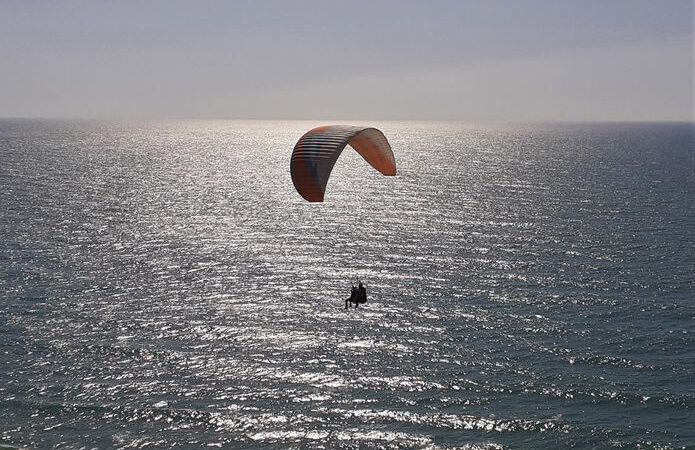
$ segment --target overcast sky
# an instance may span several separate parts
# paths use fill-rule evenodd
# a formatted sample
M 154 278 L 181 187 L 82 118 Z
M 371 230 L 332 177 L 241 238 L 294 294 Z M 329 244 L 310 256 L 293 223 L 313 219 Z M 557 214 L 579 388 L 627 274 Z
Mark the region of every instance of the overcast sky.
M 343 119 L 400 119 L 498 121 L 579 120 L 693 120 L 693 2 L 689 0 L 558 0 L 306 1 L 298 0 L 204 1 L 60 1 L 0 0 L 0 117 Z

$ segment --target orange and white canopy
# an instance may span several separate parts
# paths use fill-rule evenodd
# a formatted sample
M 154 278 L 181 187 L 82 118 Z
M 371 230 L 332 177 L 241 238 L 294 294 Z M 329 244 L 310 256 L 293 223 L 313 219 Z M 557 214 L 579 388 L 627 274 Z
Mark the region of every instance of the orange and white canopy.
M 373 167 L 384 175 L 391 176 L 396 174 L 395 158 L 386 137 L 377 129 L 343 125 L 329 125 L 315 128 L 304 134 L 295 145 L 290 162 L 290 170 L 293 183 L 300 195 L 309 202 L 323 202 L 326 186 L 332 170 L 336 162 L 346 145 L 350 145 Z

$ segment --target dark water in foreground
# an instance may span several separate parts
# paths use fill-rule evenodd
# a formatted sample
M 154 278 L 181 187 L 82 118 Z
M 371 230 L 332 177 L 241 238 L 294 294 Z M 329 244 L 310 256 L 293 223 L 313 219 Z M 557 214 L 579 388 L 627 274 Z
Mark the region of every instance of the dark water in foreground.
M 316 122 L 190 122 L 139 125 L 0 120 L 0 447 L 61 448 L 492 448 L 695 448 L 695 169 L 692 124 L 549 125 L 505 127 L 480 127 L 435 123 L 377 123 L 392 143 L 400 174 L 394 178 L 381 177 L 352 151 L 346 151 L 335 168 L 324 205 L 306 204 L 294 191 L 288 174 L 289 156 L 296 139 Z M 365 308 L 342 310 L 352 276 L 366 279 L 371 297 Z

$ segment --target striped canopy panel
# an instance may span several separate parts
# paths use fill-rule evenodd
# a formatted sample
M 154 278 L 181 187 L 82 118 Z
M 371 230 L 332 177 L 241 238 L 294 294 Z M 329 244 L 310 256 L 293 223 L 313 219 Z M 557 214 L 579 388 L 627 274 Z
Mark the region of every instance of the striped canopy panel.
M 388 142 L 382 132 L 374 128 L 369 128 L 341 125 L 329 125 L 315 128 L 303 135 L 296 144 L 291 157 L 290 168 L 292 180 L 296 189 L 303 198 L 310 202 L 322 202 L 329 177 L 337 159 L 348 144 L 353 148 L 373 167 L 384 175 L 391 176 L 396 174 L 395 158 Z

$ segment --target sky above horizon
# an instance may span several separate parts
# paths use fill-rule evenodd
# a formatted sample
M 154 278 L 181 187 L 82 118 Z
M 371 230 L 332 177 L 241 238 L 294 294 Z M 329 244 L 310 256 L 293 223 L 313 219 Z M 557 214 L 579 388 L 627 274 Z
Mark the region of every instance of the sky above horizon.
M 693 120 L 693 2 L 689 0 L 575 0 L 440 0 L 436 2 L 384 0 L 339 2 L 311 0 L 269 1 L 71 1 L 0 0 L 0 117 L 306 119 L 520 121 Z

